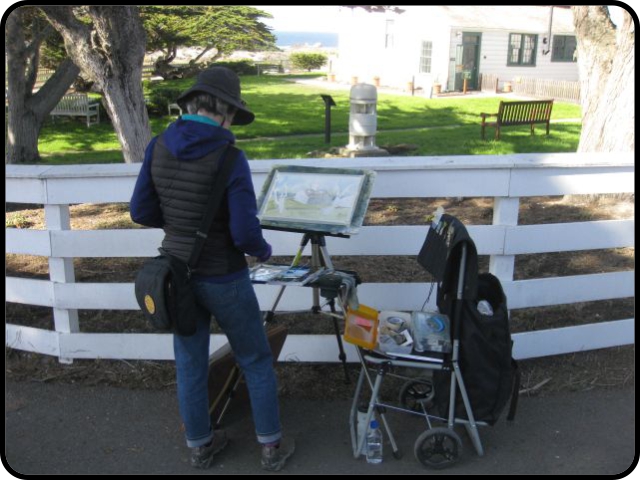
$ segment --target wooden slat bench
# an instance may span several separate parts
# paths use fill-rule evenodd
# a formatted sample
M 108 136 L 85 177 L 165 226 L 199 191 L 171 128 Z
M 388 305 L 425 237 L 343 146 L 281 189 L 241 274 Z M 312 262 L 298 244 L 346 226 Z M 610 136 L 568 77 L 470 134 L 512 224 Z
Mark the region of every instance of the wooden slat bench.
M 553 104 L 553 100 L 535 100 L 531 101 L 501 101 L 498 113 L 493 114 L 481 113 L 482 121 L 481 131 L 483 141 L 485 138 L 485 128 L 488 126 L 495 127 L 495 139 L 500 139 L 500 129 L 505 126 L 527 125 L 531 125 L 531 134 L 534 135 L 534 124 L 539 123 L 546 124 L 546 134 L 549 135 L 550 119 Z M 487 122 L 487 117 L 497 116 L 496 122 Z
M 100 103 L 96 100 L 92 100 L 84 93 L 65 94 L 55 108 L 51 111 L 50 115 L 54 117 L 57 116 L 78 116 L 86 118 L 87 128 L 94 124 L 99 124 L 100 118 L 99 112 L 100 110 Z
M 284 69 L 282 64 L 272 64 L 260 63 L 256 63 L 257 74 L 260 75 L 266 73 L 284 73 Z

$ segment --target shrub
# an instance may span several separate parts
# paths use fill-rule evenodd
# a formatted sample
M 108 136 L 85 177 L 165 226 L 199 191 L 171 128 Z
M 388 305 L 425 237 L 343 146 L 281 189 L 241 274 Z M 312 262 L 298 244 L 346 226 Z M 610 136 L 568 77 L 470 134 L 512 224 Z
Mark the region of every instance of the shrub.
M 162 87 L 158 86 L 148 92 L 149 93 L 145 96 L 148 112 L 157 115 L 166 115 L 167 111 L 168 105 L 175 102 L 182 92 L 181 89 L 174 87 Z
M 327 55 L 320 53 L 306 53 L 300 52 L 298 53 L 292 53 L 290 56 L 290 60 L 295 68 L 304 69 L 310 71 L 313 69 L 318 69 L 327 63 Z

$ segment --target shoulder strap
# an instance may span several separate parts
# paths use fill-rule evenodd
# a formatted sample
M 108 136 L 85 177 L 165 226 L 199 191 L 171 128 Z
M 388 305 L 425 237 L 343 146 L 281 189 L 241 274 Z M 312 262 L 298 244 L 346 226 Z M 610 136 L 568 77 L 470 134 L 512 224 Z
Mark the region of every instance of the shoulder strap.
M 222 159 L 211 194 L 204 212 L 203 218 L 200 226 L 196 233 L 196 237 L 192 251 L 189 259 L 188 264 L 191 269 L 195 268 L 201 252 L 207 238 L 208 232 L 214 217 L 218 210 L 225 191 L 227 182 L 238 154 L 240 150 L 229 144 Z
M 513 374 L 512 394 L 511 399 L 510 406 L 507 417 L 507 421 L 511 423 L 514 420 L 517 408 L 518 399 L 521 379 L 521 375 L 518 363 L 512 357 L 511 362 L 511 366 Z

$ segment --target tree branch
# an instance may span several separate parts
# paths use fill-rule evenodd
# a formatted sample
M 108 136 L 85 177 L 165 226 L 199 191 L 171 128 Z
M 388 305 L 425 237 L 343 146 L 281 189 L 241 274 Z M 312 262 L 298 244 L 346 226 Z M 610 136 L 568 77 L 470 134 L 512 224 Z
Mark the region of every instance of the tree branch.
M 369 12 L 379 13 L 387 11 L 400 14 L 406 11 L 396 6 L 388 6 L 366 5 L 343 5 L 341 6 L 353 9 L 357 8 L 361 8 Z
M 100 71 L 102 70 L 100 58 L 92 48 L 91 41 L 91 26 L 83 23 L 76 18 L 73 7 L 69 6 L 43 6 L 39 7 L 53 26 L 60 34 L 64 41 L 66 50 L 71 58 L 81 58 L 84 60 L 78 63 L 85 77 L 95 82 L 100 80 Z
M 194 59 L 189 62 L 190 64 L 195 65 L 199 60 L 201 58 L 208 52 L 214 48 L 216 48 L 212 45 L 205 47 Z
M 34 110 L 37 109 L 41 115 L 45 115 L 53 109 L 59 100 L 67 91 L 80 72 L 80 69 L 69 59 L 65 59 L 58 67 L 54 73 L 34 95 Z

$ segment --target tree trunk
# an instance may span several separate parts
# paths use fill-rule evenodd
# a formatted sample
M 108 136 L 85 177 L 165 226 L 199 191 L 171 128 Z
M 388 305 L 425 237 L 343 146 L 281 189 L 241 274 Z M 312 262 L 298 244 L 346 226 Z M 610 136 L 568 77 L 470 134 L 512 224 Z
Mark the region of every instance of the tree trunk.
M 123 155 L 126 163 L 138 163 L 143 161 L 146 148 L 151 138 L 147 112 L 142 89 L 142 84 L 140 79 L 128 83 L 122 82 L 116 78 L 112 78 L 102 86 L 107 112 L 117 112 L 117 114 L 111 114 L 111 119 L 122 149 Z
M 18 8 L 8 16 L 6 26 L 6 37 L 12 41 L 6 41 L 7 64 L 8 68 L 7 75 L 8 118 L 6 129 L 6 153 L 5 160 L 6 164 L 23 163 L 35 163 L 39 161 L 38 139 L 44 120 L 65 93 L 79 73 L 79 69 L 69 60 L 64 61 L 37 93 L 33 92 L 39 61 L 39 51 L 40 45 L 46 36 L 46 32 L 32 32 L 33 37 L 29 43 L 25 37 L 25 29 L 29 27 L 24 22 L 24 9 Z
M 577 47 L 581 89 L 582 117 L 582 129 L 578 152 L 598 152 L 633 151 L 635 142 L 634 135 L 634 87 L 634 27 L 632 19 L 628 12 L 624 11 L 622 24 L 617 27 L 611 22 L 607 8 L 603 6 L 572 6 L 577 38 Z
M 83 76 L 94 82 L 104 96 L 106 107 L 121 145 L 125 162 L 130 163 L 143 162 L 145 150 L 151 138 L 151 132 L 142 89 L 142 71 L 146 42 L 146 38 L 137 6 L 93 6 L 83 7 L 83 13 L 87 14 L 92 21 L 91 26 L 76 17 L 74 7 L 66 6 L 44 6 L 40 7 L 54 27 L 63 37 L 67 53 L 81 69 Z
M 6 138 L 7 143 L 6 156 L 5 160 L 6 164 L 32 164 L 40 161 L 40 157 L 38 147 L 38 137 L 41 129 L 42 121 L 36 116 L 32 110 L 28 110 L 22 106 L 18 105 L 18 102 L 13 102 L 9 108 L 9 114 Z
M 154 70 L 153 74 L 156 76 L 159 76 L 166 80 L 171 79 L 182 78 L 181 70 L 171 65 L 170 62 L 163 58 L 159 58 L 154 65 Z

